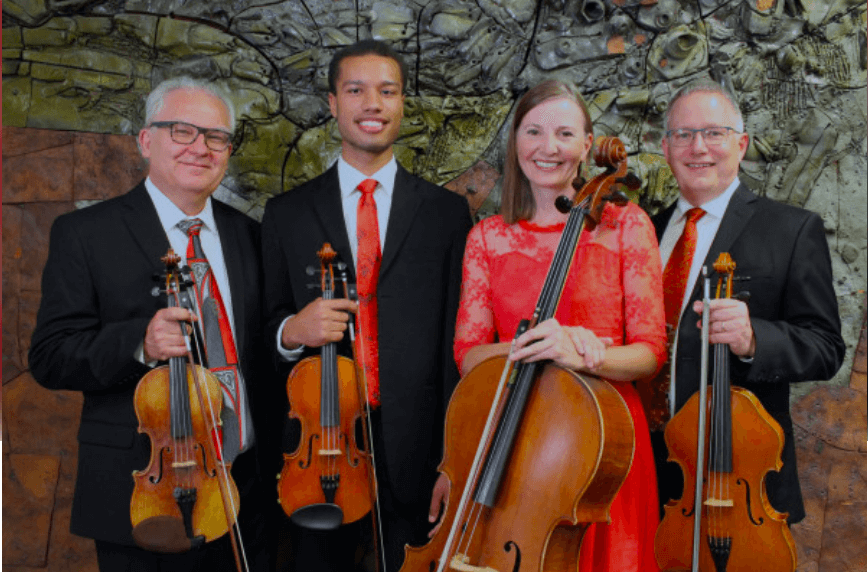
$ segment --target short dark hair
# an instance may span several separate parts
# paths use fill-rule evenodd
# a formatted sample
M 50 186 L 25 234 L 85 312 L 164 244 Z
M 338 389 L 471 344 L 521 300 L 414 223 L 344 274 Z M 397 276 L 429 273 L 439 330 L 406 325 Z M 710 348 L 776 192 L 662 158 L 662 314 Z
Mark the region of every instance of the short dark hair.
M 585 134 L 593 134 L 593 126 L 587 105 L 577 87 L 571 83 L 552 79 L 546 80 L 527 91 L 516 104 L 516 108 L 508 137 L 501 194 L 500 214 L 508 225 L 520 220 L 530 220 L 536 212 L 535 200 L 527 178 L 520 168 L 517 153 L 516 134 L 526 114 L 537 106 L 549 100 L 563 98 L 573 101 L 579 107 L 584 120 Z
M 349 57 L 353 57 L 369 55 L 376 55 L 388 58 L 394 60 L 399 66 L 401 77 L 401 90 L 402 94 L 406 90 L 407 76 L 408 71 L 405 62 L 398 53 L 387 44 L 378 40 L 370 39 L 365 39 L 343 48 L 336 52 L 329 65 L 328 76 L 329 92 L 333 94 L 337 94 L 337 77 L 340 71 L 340 65 L 343 60 Z

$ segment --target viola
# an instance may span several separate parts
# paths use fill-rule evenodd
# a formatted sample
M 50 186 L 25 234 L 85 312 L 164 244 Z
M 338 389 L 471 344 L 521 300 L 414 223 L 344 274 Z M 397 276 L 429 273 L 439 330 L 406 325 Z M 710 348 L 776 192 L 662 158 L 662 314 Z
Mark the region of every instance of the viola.
M 184 552 L 216 539 L 231 531 L 238 571 L 243 570 L 234 528 L 239 507 L 239 494 L 229 471 L 230 465 L 222 460 L 215 443 L 223 401 L 221 386 L 216 377 L 204 367 L 195 364 L 189 342 L 187 356 L 169 358 L 168 365 L 153 369 L 139 381 L 134 394 L 134 407 L 139 423 L 138 431 L 147 434 L 151 442 L 151 456 L 147 468 L 133 473 L 134 483 L 130 512 L 134 539 L 137 545 L 151 551 L 170 553 Z M 178 265 L 180 259 L 171 249 L 162 259 L 166 266 L 163 292 L 167 294 L 169 307 L 181 306 L 193 311 L 192 295 L 181 288 L 192 286 L 188 276 L 183 282 Z M 188 325 L 179 323 L 179 327 L 187 329 Z
M 285 513 L 298 525 L 316 530 L 327 530 L 356 521 L 372 511 L 375 501 L 376 489 L 365 406 L 366 398 L 353 360 L 337 355 L 337 343 L 328 343 L 321 347 L 320 356 L 307 357 L 294 367 L 287 381 L 287 392 L 291 406 L 289 417 L 299 421 L 301 429 L 300 443 L 296 451 L 284 455 L 284 464 L 278 482 L 279 501 Z M 337 254 L 328 242 L 319 252 L 322 297 L 327 300 L 335 299 L 335 279 L 334 260 Z M 357 425 L 363 438 L 357 441 Z
M 714 344 L 714 372 L 711 395 L 707 396 L 708 362 L 708 311 L 710 288 L 706 272 L 704 287 L 701 374 L 700 389 L 670 421 L 665 430 L 664 437 L 671 459 L 682 468 L 685 486 L 681 499 L 669 501 L 655 537 L 655 552 L 660 569 L 668 571 L 685 570 L 705 572 L 748 572 L 760 568 L 772 572 L 793 572 L 797 564 L 793 538 L 786 523 L 786 514 L 776 511 L 769 502 L 764 485 L 765 474 L 773 470 L 780 470 L 784 438 L 783 430 L 750 391 L 730 384 L 728 345 Z M 716 296 L 731 297 L 735 263 L 727 253 L 721 253 L 714 265 L 719 277 Z
M 445 423 L 444 456 L 439 468 L 450 480 L 452 493 L 443 514 L 441 527 L 425 547 L 407 547 L 402 572 L 445 570 L 518 572 L 576 570 L 582 536 L 590 523 L 608 520 L 608 509 L 630 468 L 635 440 L 631 416 L 620 394 L 604 380 L 570 371 L 551 364 L 509 362 L 501 356 L 482 361 L 460 381 L 450 400 Z M 626 197 L 613 189 L 619 185 L 635 185 L 639 180 L 627 173 L 626 150 L 616 138 L 600 138 L 594 158 L 606 170 L 586 184 L 573 182 L 578 191 L 573 201 L 561 196 L 555 204 L 569 216 L 532 317 L 521 322 L 516 338 L 532 326 L 554 315 L 583 228 L 598 225 L 606 201 L 624 205 Z

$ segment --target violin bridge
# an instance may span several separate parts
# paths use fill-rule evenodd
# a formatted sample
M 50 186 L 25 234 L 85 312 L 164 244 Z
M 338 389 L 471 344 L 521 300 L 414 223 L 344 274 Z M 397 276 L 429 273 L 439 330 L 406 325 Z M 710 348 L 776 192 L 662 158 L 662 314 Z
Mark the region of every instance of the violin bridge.
M 323 456 L 338 456 L 342 455 L 342 451 L 339 449 L 322 449 L 318 450 L 318 455 Z
M 499 572 L 495 569 L 490 567 L 480 567 L 469 564 L 469 556 L 462 554 L 454 555 L 450 564 L 450 569 L 460 572 Z
M 716 508 L 730 508 L 734 506 L 734 503 L 732 499 L 726 499 L 710 498 L 704 501 L 704 505 Z
M 196 467 L 196 461 L 192 459 L 184 461 L 177 462 L 173 462 L 171 465 L 173 469 L 192 468 Z

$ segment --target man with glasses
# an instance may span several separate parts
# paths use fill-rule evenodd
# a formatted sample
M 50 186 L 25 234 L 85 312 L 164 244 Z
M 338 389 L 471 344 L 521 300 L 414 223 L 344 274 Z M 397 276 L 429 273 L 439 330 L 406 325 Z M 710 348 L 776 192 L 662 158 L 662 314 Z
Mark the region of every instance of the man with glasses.
M 269 437 L 264 408 L 275 400 L 265 395 L 261 363 L 260 287 L 261 263 L 258 223 L 211 197 L 226 173 L 235 121 L 232 102 L 214 86 L 185 77 L 162 82 L 147 98 L 145 126 L 138 134 L 139 149 L 149 165 L 148 177 L 125 195 L 59 217 L 52 226 L 48 259 L 43 273 L 42 298 L 29 356 L 33 377 L 46 388 L 82 391 L 84 400 L 80 426 L 77 476 L 70 529 L 75 534 L 95 540 L 100 571 L 149 571 L 236 570 L 228 535 L 181 554 L 164 554 L 134 546 L 130 507 L 134 484 L 132 472 L 147 468 L 153 451 L 148 436 L 137 432 L 139 422 L 134 411 L 134 392 L 142 376 L 172 357 L 186 356 L 187 348 L 180 324 L 194 319 L 186 309 L 167 306 L 165 295 L 153 295 L 154 277 L 166 269 L 161 259 L 170 247 L 187 263 L 195 267 L 202 303 L 197 322 L 203 326 L 208 366 L 218 372 L 224 403 L 221 425 L 220 454 L 233 463 L 231 472 L 240 493 L 241 536 L 252 571 L 271 569 L 263 519 L 276 505 L 272 487 L 261 486 L 259 474 L 274 475 L 278 468 L 256 466 Z M 170 471 L 167 453 L 155 451 L 154 461 Z M 150 406 L 169 410 L 168 402 Z
M 783 428 L 785 436 L 781 470 L 766 476 L 767 493 L 774 508 L 788 514 L 788 523 L 798 522 L 806 516 L 797 476 L 792 424 L 789 412 L 790 382 L 831 379 L 842 363 L 845 348 L 841 335 L 836 296 L 833 287 L 830 254 L 821 218 L 814 213 L 757 196 L 738 180 L 738 168 L 750 142 L 739 109 L 732 96 L 719 85 L 704 79 L 684 86 L 673 97 L 666 112 L 663 152 L 680 188 L 678 201 L 654 217 L 664 269 L 664 291 L 667 320 L 675 329 L 669 393 L 671 411 L 678 411 L 699 388 L 701 344 L 699 322 L 702 309 L 701 266 L 713 273 L 713 264 L 721 252 L 728 252 L 736 263 L 734 292 L 750 291 L 749 302 L 726 298 L 710 302 L 710 344 L 728 344 L 731 383 L 751 390 Z M 661 503 L 682 496 L 681 470 L 667 460 L 661 432 L 651 433 L 657 459 Z M 709 365 L 709 379 L 713 378 L 713 365 Z

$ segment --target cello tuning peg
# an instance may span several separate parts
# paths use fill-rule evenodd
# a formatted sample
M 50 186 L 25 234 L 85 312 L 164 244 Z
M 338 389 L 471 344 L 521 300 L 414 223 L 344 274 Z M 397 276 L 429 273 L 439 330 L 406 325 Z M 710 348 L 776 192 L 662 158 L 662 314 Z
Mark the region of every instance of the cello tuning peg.
M 572 181 L 572 186 L 576 191 L 580 191 L 587 183 L 586 179 L 583 176 L 579 175 Z
M 559 212 L 564 213 L 564 214 L 569 213 L 572 207 L 572 201 L 564 195 L 559 195 L 555 201 L 555 205 Z
M 617 178 L 616 182 L 622 184 L 631 190 L 638 190 L 641 186 L 641 180 L 636 174 L 632 172 L 628 172 L 624 177 Z
M 626 205 L 629 200 L 626 194 L 621 191 L 613 190 L 610 194 L 605 197 L 604 196 L 604 200 L 611 202 L 618 206 L 622 206 Z

